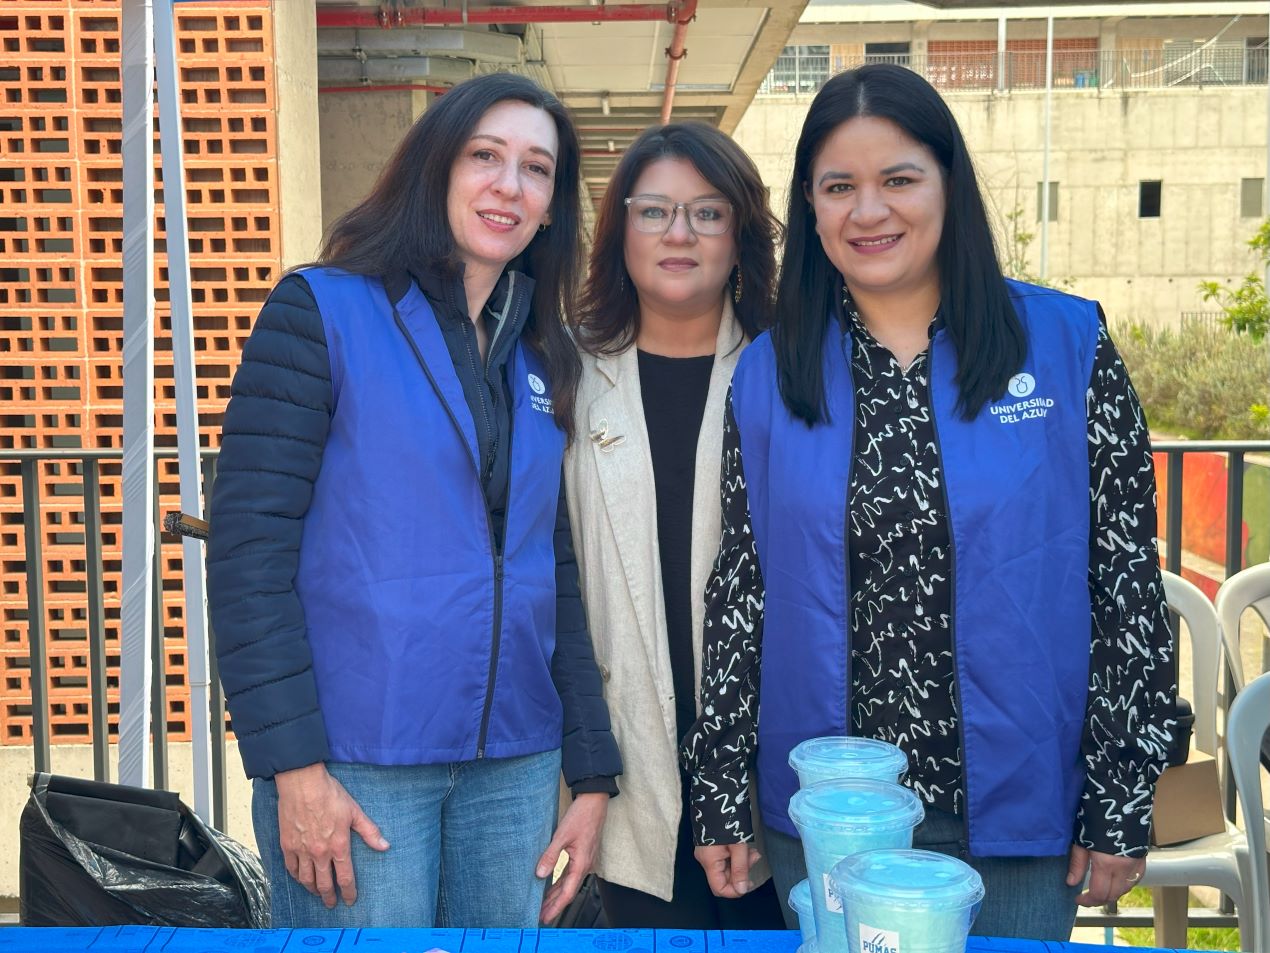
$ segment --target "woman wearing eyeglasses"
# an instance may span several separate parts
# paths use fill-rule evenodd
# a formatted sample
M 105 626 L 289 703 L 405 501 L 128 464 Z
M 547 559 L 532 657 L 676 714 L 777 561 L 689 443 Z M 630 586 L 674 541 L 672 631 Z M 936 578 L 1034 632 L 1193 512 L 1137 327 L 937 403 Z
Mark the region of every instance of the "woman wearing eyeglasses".
M 697 717 L 696 697 L 701 658 L 703 593 L 719 542 L 721 519 L 718 486 L 724 401 L 737 358 L 745 344 L 768 323 L 775 269 L 774 244 L 780 228 L 768 208 L 766 190 L 751 159 L 725 135 L 705 124 L 683 123 L 649 129 L 626 151 L 606 190 L 576 325 L 584 365 L 577 405 L 578 434 L 566 456 L 566 488 L 584 599 L 616 738 L 626 761 L 622 797 L 611 802 L 596 867 L 609 924 L 616 927 L 703 929 L 782 928 L 779 904 L 770 882 L 741 899 L 716 898 L 695 859 L 677 743 Z M 755 883 L 766 881 L 765 865 L 753 877 Z

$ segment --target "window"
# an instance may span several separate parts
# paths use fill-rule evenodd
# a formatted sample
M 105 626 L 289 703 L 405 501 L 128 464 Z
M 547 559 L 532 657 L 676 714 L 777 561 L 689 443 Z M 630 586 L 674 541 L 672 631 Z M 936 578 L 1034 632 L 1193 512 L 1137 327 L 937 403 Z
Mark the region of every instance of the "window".
M 1161 206 L 1161 194 L 1162 182 L 1158 180 L 1148 180 L 1139 182 L 1139 191 L 1138 214 L 1140 218 L 1160 218 Z
M 1049 200 L 1048 221 L 1053 222 L 1058 221 L 1058 183 L 1051 180 L 1048 184 Z M 1044 195 L 1043 188 L 1044 183 L 1038 181 L 1037 186 L 1036 222 L 1041 222 L 1042 214 Z
M 1245 218 L 1261 218 L 1263 213 L 1264 178 L 1242 178 L 1240 184 L 1240 217 Z
M 910 44 L 907 40 L 902 42 L 874 42 L 865 44 L 864 57 L 864 63 L 890 63 L 904 66 L 908 66 L 910 62 Z
M 785 46 L 764 83 L 763 92 L 814 92 L 829 78 L 829 46 L 825 45 Z
M 1249 85 L 1259 86 L 1266 81 L 1266 48 L 1270 46 L 1270 40 L 1265 37 L 1247 37 L 1243 43 L 1243 81 Z

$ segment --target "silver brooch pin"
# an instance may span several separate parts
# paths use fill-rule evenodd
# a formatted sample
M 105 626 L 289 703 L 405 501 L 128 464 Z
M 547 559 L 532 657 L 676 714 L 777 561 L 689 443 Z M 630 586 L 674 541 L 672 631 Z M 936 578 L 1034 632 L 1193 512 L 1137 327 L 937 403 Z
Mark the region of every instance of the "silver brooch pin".
M 595 429 L 590 432 L 589 437 L 599 448 L 602 452 L 609 453 L 626 439 L 624 435 L 608 435 L 608 420 L 601 420 Z

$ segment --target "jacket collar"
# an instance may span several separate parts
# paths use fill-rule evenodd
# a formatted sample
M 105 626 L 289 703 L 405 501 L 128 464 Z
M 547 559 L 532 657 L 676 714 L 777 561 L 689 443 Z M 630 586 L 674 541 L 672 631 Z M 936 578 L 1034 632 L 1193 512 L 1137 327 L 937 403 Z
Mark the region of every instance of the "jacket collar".
M 625 373 L 637 373 L 637 348 L 633 343 L 622 352 L 613 354 L 601 354 L 596 357 L 597 370 L 615 387 Z M 725 294 L 723 312 L 716 340 L 715 357 L 716 361 L 738 348 L 744 336 L 741 326 L 735 317 L 732 301 Z

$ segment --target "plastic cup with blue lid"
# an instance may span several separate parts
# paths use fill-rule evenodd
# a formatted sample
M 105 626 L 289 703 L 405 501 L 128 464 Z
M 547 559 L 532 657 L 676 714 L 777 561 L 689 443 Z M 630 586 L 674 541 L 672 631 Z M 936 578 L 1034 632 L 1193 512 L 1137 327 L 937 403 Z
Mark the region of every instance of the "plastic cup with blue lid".
M 835 865 L 830 874 L 844 907 L 844 929 L 849 953 L 963 953 L 970 928 L 982 902 L 985 890 L 979 874 L 969 865 L 954 857 L 923 850 L 887 849 L 851 855 Z
M 913 831 L 925 816 L 922 804 L 914 792 L 891 782 L 868 779 L 843 779 L 816 783 L 797 792 L 790 800 L 789 815 L 798 829 L 802 840 L 812 898 L 813 914 L 820 953 L 847 953 L 842 904 L 829 875 L 832 867 L 844 858 L 863 851 L 911 847 Z
M 895 745 L 878 739 L 838 736 L 827 736 L 808 739 L 797 745 L 790 753 L 788 762 L 798 775 L 801 787 L 828 780 L 851 778 L 871 778 L 879 780 L 901 781 L 908 769 L 908 757 Z
M 808 944 L 814 944 L 816 937 L 815 925 L 809 881 L 805 879 L 800 881 L 790 890 L 788 901 L 790 907 L 798 918 L 799 927 L 803 943 L 804 953 L 809 953 L 811 948 Z

